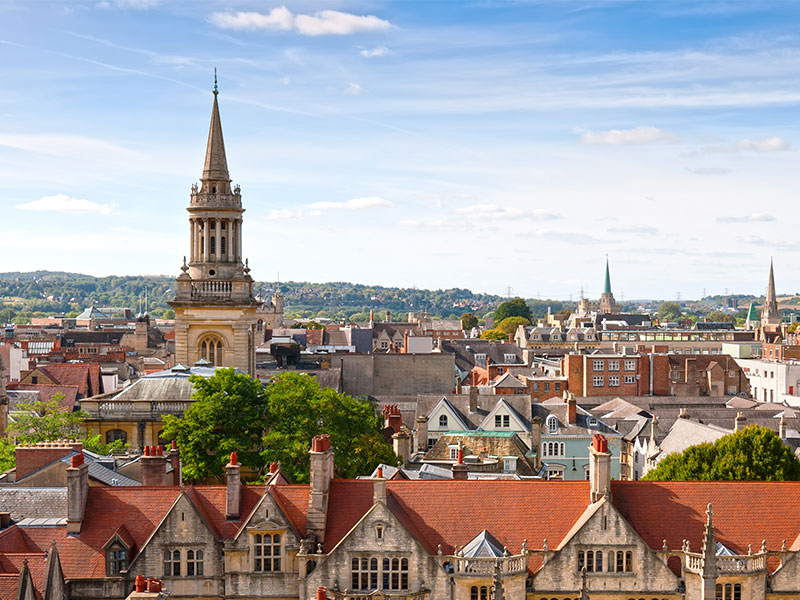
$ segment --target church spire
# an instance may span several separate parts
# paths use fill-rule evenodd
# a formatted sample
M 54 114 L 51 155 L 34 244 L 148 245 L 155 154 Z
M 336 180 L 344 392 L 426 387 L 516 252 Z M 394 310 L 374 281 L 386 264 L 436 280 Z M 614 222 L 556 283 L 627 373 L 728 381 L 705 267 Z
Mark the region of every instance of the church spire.
M 775 288 L 773 262 L 771 258 L 768 284 L 765 301 L 762 313 L 762 323 L 765 323 L 780 322 Z
M 608 255 L 606 255 L 606 262 L 605 277 L 603 293 L 608 294 L 612 294 L 611 287 L 610 275 L 609 266 Z
M 220 117 L 218 103 L 218 93 L 216 73 L 215 68 L 214 98 L 204 167 L 201 181 L 231 182 L 228 170 Z

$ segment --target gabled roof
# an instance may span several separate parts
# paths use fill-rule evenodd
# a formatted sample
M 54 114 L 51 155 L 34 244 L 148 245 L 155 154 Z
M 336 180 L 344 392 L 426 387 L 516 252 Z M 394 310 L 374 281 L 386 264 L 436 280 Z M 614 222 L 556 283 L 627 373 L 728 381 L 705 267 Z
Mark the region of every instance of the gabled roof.
M 442 396 L 438 403 L 426 414 L 428 418 L 442 407 L 457 421 L 458 427 L 451 427 L 451 429 L 462 429 L 466 430 L 471 429 L 474 427 L 464 416 L 448 399 L 446 396 Z
M 527 420 L 521 415 L 517 411 L 505 398 L 501 397 L 494 407 L 486 416 L 480 424 L 478 429 L 488 429 L 492 424 L 492 420 L 497 413 L 502 409 L 506 410 L 516 423 L 518 428 L 524 431 L 530 431 L 531 427 L 530 420 Z
M 76 317 L 76 320 L 101 319 L 109 319 L 109 316 L 98 309 L 92 306 L 85 309 Z
M 521 382 L 514 376 L 509 372 L 505 372 L 501 377 L 496 380 L 491 384 L 493 387 L 510 388 L 516 388 L 527 389 L 527 386 Z
M 480 533 L 461 549 L 461 555 L 468 557 L 503 557 L 503 545 L 485 529 Z

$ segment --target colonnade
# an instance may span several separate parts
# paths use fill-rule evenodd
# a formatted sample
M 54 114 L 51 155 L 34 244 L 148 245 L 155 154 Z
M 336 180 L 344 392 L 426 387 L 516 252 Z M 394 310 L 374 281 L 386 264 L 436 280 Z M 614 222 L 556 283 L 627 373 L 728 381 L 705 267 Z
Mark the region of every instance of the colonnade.
M 189 218 L 190 225 L 191 247 L 191 262 L 241 262 L 241 249 L 239 240 L 241 239 L 241 220 L 226 218 L 197 218 Z

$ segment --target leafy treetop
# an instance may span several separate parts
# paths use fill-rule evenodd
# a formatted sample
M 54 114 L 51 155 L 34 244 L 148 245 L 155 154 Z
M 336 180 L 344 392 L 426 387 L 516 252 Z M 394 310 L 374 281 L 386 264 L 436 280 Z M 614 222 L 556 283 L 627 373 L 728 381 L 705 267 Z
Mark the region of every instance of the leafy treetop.
M 528 318 L 517 316 L 511 316 L 513 317 L 508 317 L 496 325 L 496 329 L 501 331 L 507 335 L 514 334 L 520 325 L 526 326 L 531 324 Z
M 532 319 L 532 315 L 531 310 L 527 303 L 521 298 L 514 298 L 514 299 L 501 303 L 495 311 L 494 316 L 495 323 L 499 323 L 509 317 L 517 316 L 526 318 L 530 322 Z

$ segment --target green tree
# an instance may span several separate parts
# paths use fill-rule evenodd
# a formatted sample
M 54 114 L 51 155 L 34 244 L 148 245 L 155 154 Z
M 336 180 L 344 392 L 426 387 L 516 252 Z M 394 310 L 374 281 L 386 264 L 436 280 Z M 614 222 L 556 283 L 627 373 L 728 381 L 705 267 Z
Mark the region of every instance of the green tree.
M 736 323 L 736 316 L 730 313 L 726 313 L 721 311 L 716 310 L 710 312 L 706 315 L 707 321 L 718 322 L 727 322 Z
M 194 386 L 192 397 L 194 401 L 181 417 L 165 414 L 163 438 L 177 440 L 181 455 L 184 475 L 191 479 L 222 478 L 230 453 L 236 450 L 241 464 L 260 472 L 264 469 L 260 454 L 263 449 L 262 438 L 266 423 L 266 409 L 267 399 L 264 387 L 259 381 L 230 369 L 218 369 L 212 377 L 191 376 L 190 380 Z
M 15 443 L 10 438 L 0 438 L 0 473 L 12 468 L 15 466 Z
M 487 329 L 482 332 L 480 336 L 481 339 L 486 339 L 498 341 L 506 340 L 508 339 L 508 335 L 498 329 Z
M 723 437 L 713 444 L 706 443 L 690 447 L 682 453 L 669 455 L 662 460 L 656 469 L 647 474 L 644 479 L 654 481 L 692 481 L 696 480 L 705 481 L 733 480 L 740 481 L 793 481 L 800 480 L 800 462 L 772 429 L 756 426 L 749 426 L 740 431 Z
M 530 325 L 530 320 L 524 317 L 512 316 L 513 317 L 508 317 L 494 326 L 497 330 L 501 331 L 507 335 L 515 333 L 520 324 L 524 326 Z
M 191 479 L 222 478 L 231 451 L 237 451 L 241 464 L 263 474 L 265 465 L 278 460 L 285 474 L 294 482 L 307 482 L 309 477 L 309 454 L 311 438 L 325 432 L 331 435 L 337 477 L 352 477 L 370 472 L 380 462 L 396 464 L 398 459 L 381 435 L 382 421 L 369 402 L 357 399 L 320 386 L 316 379 L 305 374 L 289 372 L 276 376 L 267 386 L 231 369 L 218 369 L 211 378 L 191 377 L 195 390 L 192 397 L 195 401 L 182 417 L 165 416 L 164 438 L 176 439 L 181 451 L 184 474 Z
M 110 455 L 116 453 L 123 452 L 129 445 L 123 441 L 119 439 L 109 443 L 102 442 L 102 435 L 99 433 L 95 435 L 86 437 L 82 442 L 83 448 L 91 452 L 102 455 Z
M 662 302 L 657 311 L 658 317 L 661 322 L 677 321 L 681 319 L 682 313 L 680 305 L 676 302 Z
M 556 312 L 554 316 L 558 320 L 564 322 L 569 318 L 573 311 L 570 309 L 563 309 Z
M 470 330 L 478 326 L 478 319 L 472 312 L 466 312 L 461 317 L 461 326 L 462 330 Z
M 18 442 L 28 444 L 63 439 L 79 438 L 81 434 L 81 426 L 87 415 L 81 411 L 72 412 L 62 407 L 63 394 L 55 394 L 47 400 L 38 400 L 32 403 L 19 403 L 14 420 L 8 427 L 9 436 Z
M 526 318 L 529 322 L 532 321 L 532 315 L 531 310 L 527 303 L 521 298 L 514 298 L 514 299 L 501 303 L 495 311 L 494 316 L 495 323 L 499 323 L 509 317 L 517 316 Z

